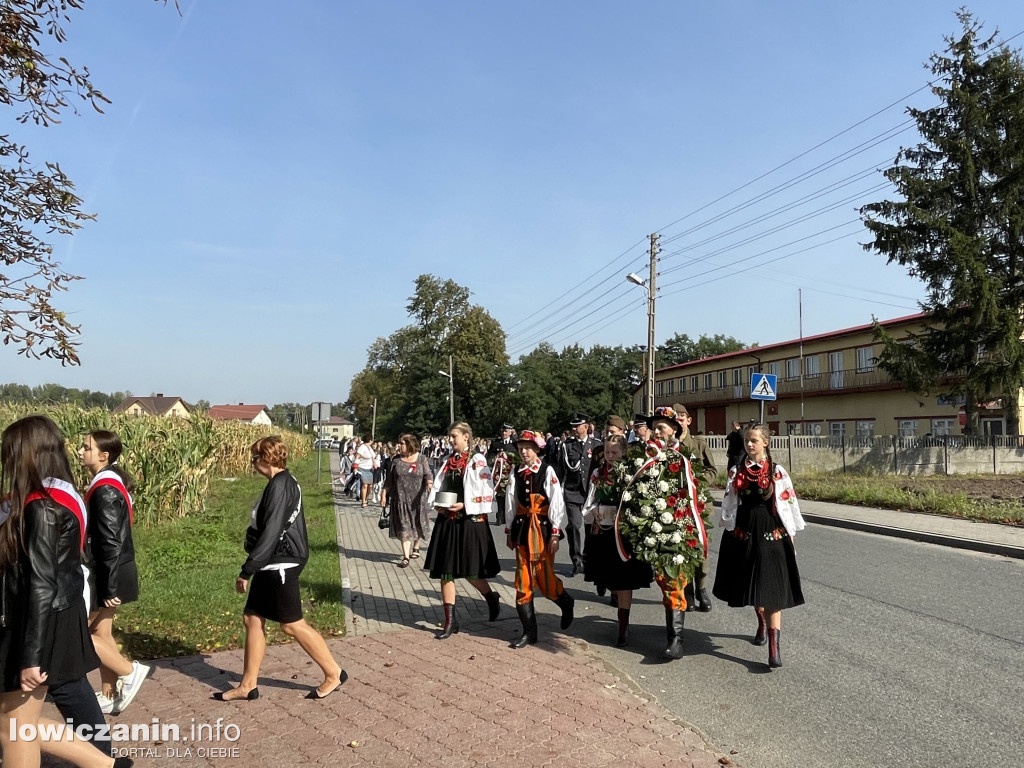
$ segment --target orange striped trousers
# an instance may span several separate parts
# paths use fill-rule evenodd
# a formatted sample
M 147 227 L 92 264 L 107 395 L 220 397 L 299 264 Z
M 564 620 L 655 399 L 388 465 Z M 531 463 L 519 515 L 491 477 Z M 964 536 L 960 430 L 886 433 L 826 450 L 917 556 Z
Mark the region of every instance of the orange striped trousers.
M 553 563 L 554 557 L 545 550 L 532 556 L 536 559 L 531 559 L 531 555 L 527 547 L 520 546 L 516 548 L 516 570 L 515 577 L 516 599 L 517 606 L 534 601 L 534 591 L 539 591 L 543 596 L 555 601 L 564 591 L 562 583 L 555 573 Z
M 664 575 L 655 573 L 655 581 L 661 589 L 663 594 L 663 604 L 670 609 L 680 611 L 685 611 L 687 607 L 687 602 L 684 595 L 684 590 L 688 582 L 686 576 L 681 574 L 676 579 L 668 579 Z

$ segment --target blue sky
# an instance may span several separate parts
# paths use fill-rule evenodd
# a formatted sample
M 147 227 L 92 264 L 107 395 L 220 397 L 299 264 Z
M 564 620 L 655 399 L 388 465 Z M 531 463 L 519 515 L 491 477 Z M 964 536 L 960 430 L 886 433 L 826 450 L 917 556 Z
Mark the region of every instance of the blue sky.
M 857 244 L 869 240 L 855 209 L 887 194 L 878 171 L 918 135 L 906 126 L 905 105 L 929 106 L 927 59 L 957 27 L 953 3 L 867 0 L 856 4 L 811 2 L 562 2 L 270 0 L 181 0 L 182 14 L 149 0 L 97 0 L 73 15 L 61 54 L 89 67 L 94 84 L 113 101 L 101 116 L 86 109 L 49 129 L 11 128 L 38 160 L 57 160 L 98 219 L 54 248 L 65 268 L 86 278 L 56 300 L 83 329 L 79 368 L 21 358 L 0 347 L 0 380 L 232 402 L 343 401 L 369 345 L 407 322 L 404 308 L 416 275 L 427 272 L 458 281 L 504 325 L 513 359 L 540 343 L 646 344 L 645 291 L 623 280 L 630 270 L 646 275 L 648 234 L 663 236 L 657 337 L 721 333 L 763 345 L 799 336 L 797 293 L 802 288 L 804 335 L 913 313 L 921 284 Z M 1006 38 L 1024 31 L 1024 3 L 991 0 L 970 5 L 979 18 Z

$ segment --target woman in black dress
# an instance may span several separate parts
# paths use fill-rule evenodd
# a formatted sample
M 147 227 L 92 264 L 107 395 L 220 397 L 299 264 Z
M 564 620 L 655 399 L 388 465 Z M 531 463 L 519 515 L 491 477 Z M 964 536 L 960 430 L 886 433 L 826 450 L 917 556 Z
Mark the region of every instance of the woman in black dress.
M 780 648 L 781 611 L 804 603 L 792 536 L 805 527 L 791 480 L 783 467 L 773 461 L 770 452 L 770 430 L 762 424 L 751 424 L 743 431 L 746 456 L 731 470 L 720 512 L 719 525 L 727 529 L 721 544 L 713 594 L 733 607 L 752 606 L 757 610 L 758 626 L 753 642 L 757 645 L 769 644 L 769 667 L 782 667 Z
M 454 611 L 456 595 L 455 578 L 465 578 L 482 594 L 488 604 L 490 621 L 497 620 L 500 611 L 498 595 L 485 580 L 498 574 L 500 566 L 487 518 L 495 511 L 494 491 L 486 458 L 478 452 L 470 452 L 473 431 L 467 423 L 452 424 L 449 431 L 453 452 L 436 473 L 428 503 L 438 511 L 424 566 L 431 578 L 440 580 L 444 614 L 444 627 L 437 639 L 446 639 L 460 630 Z M 436 495 L 443 492 L 455 493 L 456 502 L 449 506 L 435 506 Z
M 0 698 L 0 742 L 4 766 L 39 765 L 41 751 L 80 766 L 129 766 L 133 762 L 126 757 L 112 758 L 80 738 L 38 739 L 12 738 L 12 733 L 29 724 L 64 729 L 67 725 L 40 717 L 46 693 L 74 688 L 77 713 L 73 717 L 76 726 L 93 728 L 105 722 L 85 675 L 99 665 L 87 627 L 81 552 L 85 543 L 85 506 L 74 487 L 64 440 L 55 424 L 46 416 L 32 415 L 8 425 L 0 439 L 0 567 L 2 579 L 3 620 L 0 627 L 0 671 L 4 688 Z M 80 711 L 87 701 L 94 710 L 91 714 Z
M 654 572 L 649 564 L 632 556 L 632 549 L 627 541 L 623 540 L 629 559 L 624 562 L 617 549 L 616 542 L 615 520 L 622 493 L 612 471 L 613 465 L 625 456 L 626 441 L 623 435 L 614 435 L 604 440 L 603 465 L 592 472 L 588 495 L 583 507 L 584 523 L 590 525 L 591 529 L 585 553 L 585 580 L 595 583 L 599 590 L 607 589 L 613 592 L 617 609 L 618 627 L 617 648 L 628 644 L 628 631 L 633 591 L 651 586 Z
M 348 676 L 335 660 L 321 635 L 304 620 L 299 591 L 299 576 L 308 559 L 309 548 L 302 506 L 301 487 L 287 469 L 287 447 L 278 436 L 267 436 L 251 446 L 251 458 L 254 469 L 269 480 L 260 500 L 252 512 L 250 526 L 246 534 L 247 558 L 236 581 L 236 591 L 242 594 L 249 592 L 243 615 L 246 632 L 243 679 L 236 688 L 217 694 L 216 698 L 226 701 L 251 700 L 259 698 L 258 677 L 266 647 L 266 620 L 279 622 L 282 631 L 294 639 L 320 668 L 324 677 L 323 682 L 307 694 L 307 698 L 321 699 L 331 694 L 345 682 Z

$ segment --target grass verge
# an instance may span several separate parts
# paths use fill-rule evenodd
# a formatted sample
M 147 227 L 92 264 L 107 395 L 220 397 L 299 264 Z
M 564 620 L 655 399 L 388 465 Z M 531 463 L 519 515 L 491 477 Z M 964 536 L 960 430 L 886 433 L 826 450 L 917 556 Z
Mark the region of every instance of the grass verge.
M 795 478 L 794 483 L 800 498 L 901 510 L 923 512 L 994 523 L 1024 526 L 1024 507 L 1019 499 L 978 497 L 967 492 L 971 478 L 960 476 L 953 487 L 945 476 L 919 476 L 911 477 L 880 475 L 848 475 L 812 475 Z M 991 478 L 977 478 L 977 485 L 982 488 Z
M 140 600 L 121 609 L 115 622 L 115 633 L 128 657 L 143 659 L 187 655 L 239 647 L 244 643 L 242 612 L 246 597 L 235 592 L 234 583 L 245 557 L 242 544 L 252 508 L 257 502 L 267 481 L 262 476 L 248 475 L 229 480 L 213 480 L 205 511 L 186 518 L 134 529 L 133 534 L 140 581 Z M 299 580 L 305 619 L 326 637 L 344 634 L 344 624 L 334 512 L 329 481 L 316 486 L 316 455 L 290 463 L 289 468 L 301 485 L 311 556 Z M 268 643 L 289 642 L 274 623 L 268 622 Z

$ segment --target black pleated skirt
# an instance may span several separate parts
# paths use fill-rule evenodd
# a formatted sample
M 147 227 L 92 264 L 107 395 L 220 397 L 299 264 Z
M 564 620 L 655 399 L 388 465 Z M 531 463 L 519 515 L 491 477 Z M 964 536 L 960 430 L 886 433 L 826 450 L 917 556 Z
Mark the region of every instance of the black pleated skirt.
M 79 600 L 74 606 L 55 612 L 48 628 L 47 636 L 44 642 L 40 669 L 47 674 L 46 686 L 53 686 L 85 678 L 88 673 L 99 666 L 99 660 L 95 652 L 89 632 L 83 600 Z M 17 623 L 13 624 L 9 615 L 9 627 L 5 630 L 0 630 L 0 659 L 3 665 L 3 690 L 7 692 L 20 690 L 20 674 L 21 636 L 24 626 L 24 617 L 19 618 Z
M 793 607 L 805 603 L 792 540 L 778 521 L 771 513 L 766 503 L 740 506 L 735 530 L 723 532 L 713 590 L 713 594 L 733 607 L 753 606 L 772 611 Z
M 653 581 L 653 572 L 650 565 L 633 557 L 630 543 L 623 538 L 624 549 L 632 557 L 627 561 L 622 560 L 616 547 L 614 529 L 605 529 L 588 535 L 584 559 L 584 580 L 612 591 L 643 589 L 650 586 Z
M 433 579 L 452 580 L 457 578 L 484 579 L 492 578 L 500 572 L 500 563 L 486 515 L 479 518 L 460 517 L 451 520 L 446 513 L 440 513 L 435 521 L 423 567 Z

